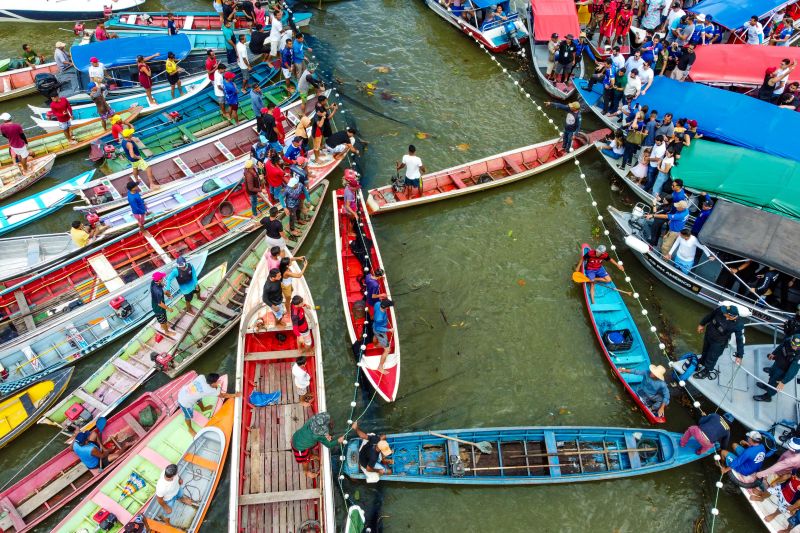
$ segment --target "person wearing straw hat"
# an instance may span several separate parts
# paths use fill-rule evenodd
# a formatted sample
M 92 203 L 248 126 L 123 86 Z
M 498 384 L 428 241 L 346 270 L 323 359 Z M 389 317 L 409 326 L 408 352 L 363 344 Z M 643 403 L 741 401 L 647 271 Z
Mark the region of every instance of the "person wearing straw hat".
M 358 436 L 362 441 L 359 448 L 359 467 L 365 473 L 368 482 L 377 482 L 380 475 L 385 474 L 387 475 L 392 474 L 392 469 L 386 465 L 394 464 L 393 460 L 389 458 L 393 452 L 387 440 L 387 436 L 384 434 L 365 433 L 358 425 L 356 421 L 351 426 Z
M 545 102 L 545 106 L 555 108 L 567 112 L 565 119 L 564 128 L 562 148 L 565 152 L 571 151 L 574 135 L 580 130 L 581 124 L 581 108 L 580 103 L 575 101 L 565 105 L 560 103 L 550 102 Z
M 158 188 L 153 179 L 152 170 L 146 161 L 142 156 L 138 144 L 138 139 L 132 136 L 135 132 L 135 128 L 129 128 L 122 131 L 124 141 L 123 146 L 123 151 L 125 156 L 131 164 L 133 180 L 138 182 L 140 178 L 140 171 L 145 171 L 148 182 L 148 187 L 153 190 Z
M 661 365 L 654 365 L 650 364 L 649 371 L 638 370 L 623 368 L 619 368 L 620 373 L 634 374 L 642 377 L 642 381 L 633 388 L 644 404 L 654 413 L 663 418 L 666 407 L 669 403 L 670 399 L 669 387 L 665 383 L 666 368 Z
M 311 470 L 312 462 L 317 461 L 320 455 L 314 450 L 321 444 L 330 449 L 344 442 L 344 435 L 335 440 L 330 433 L 332 422 L 330 415 L 326 412 L 320 412 L 311 417 L 292 435 L 291 446 L 296 462 L 301 465 L 307 477 L 313 479 L 319 476 L 318 472 Z
M 28 143 L 27 138 L 21 125 L 12 121 L 12 117 L 9 113 L 5 112 L 0 115 L 0 120 L 3 124 L 0 124 L 0 133 L 8 140 L 9 152 L 12 157 L 16 162 L 23 174 L 26 174 L 28 170 L 28 163 L 34 159 L 28 149 Z
M 54 60 L 60 73 L 64 73 L 74 66 L 69 55 L 65 49 L 66 45 L 63 41 L 59 41 L 55 43 Z

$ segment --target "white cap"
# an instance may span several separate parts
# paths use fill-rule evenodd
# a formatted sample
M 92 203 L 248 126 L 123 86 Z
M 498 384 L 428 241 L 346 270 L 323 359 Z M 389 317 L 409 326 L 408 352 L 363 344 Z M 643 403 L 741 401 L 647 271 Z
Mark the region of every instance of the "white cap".
M 0 120 L 6 121 L 10 121 L 11 120 L 11 116 L 9 113 L 5 112 L 5 113 L 0 114 Z
M 762 434 L 758 431 L 753 430 L 745 434 L 751 440 L 759 442 L 763 440 L 763 438 Z
M 297 177 L 293 177 L 289 180 L 288 185 L 288 186 L 292 188 L 298 185 L 299 184 L 299 180 Z

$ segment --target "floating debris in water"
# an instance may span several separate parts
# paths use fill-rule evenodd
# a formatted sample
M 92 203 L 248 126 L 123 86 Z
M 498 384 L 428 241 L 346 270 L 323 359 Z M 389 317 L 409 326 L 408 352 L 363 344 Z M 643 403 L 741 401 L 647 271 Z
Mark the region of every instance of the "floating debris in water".
M 417 131 L 416 136 L 418 139 L 427 139 L 431 136 L 427 133 L 423 132 L 418 132 Z
M 525 280 L 520 278 L 520 279 L 517 280 L 517 284 L 521 287 L 522 287 L 526 286 L 526 282 Z
M 514 202 L 513 198 L 509 196 L 510 197 L 507 197 L 503 200 L 505 204 L 510 206 L 514 204 Z
M 455 146 L 460 151 L 467 151 L 471 148 L 470 144 L 466 143 L 461 143 Z
M 385 74 L 391 72 L 391 67 L 384 65 L 382 66 L 375 67 L 375 70 L 380 73 Z

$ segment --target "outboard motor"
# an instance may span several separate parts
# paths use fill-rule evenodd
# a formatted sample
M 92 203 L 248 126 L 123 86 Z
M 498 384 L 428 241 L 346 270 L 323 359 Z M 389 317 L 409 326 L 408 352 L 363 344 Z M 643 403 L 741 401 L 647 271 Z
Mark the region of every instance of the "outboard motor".
M 170 354 L 166 353 L 151 352 L 150 358 L 154 365 L 158 370 L 163 372 L 174 367 L 173 358 Z
M 37 92 L 48 99 L 57 94 L 62 85 L 58 80 L 55 75 L 48 73 L 40 73 L 35 76 L 35 85 Z
M 519 55 L 525 57 L 525 51 L 520 41 L 519 37 L 519 33 L 517 29 L 515 20 L 505 21 L 504 29 L 508 37 L 510 49 Z

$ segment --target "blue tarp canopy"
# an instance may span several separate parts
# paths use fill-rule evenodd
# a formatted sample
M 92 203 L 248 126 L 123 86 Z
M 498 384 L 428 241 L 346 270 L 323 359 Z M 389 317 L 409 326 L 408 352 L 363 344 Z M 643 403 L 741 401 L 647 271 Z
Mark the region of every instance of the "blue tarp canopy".
M 771 104 L 749 96 L 696 83 L 680 82 L 661 76 L 656 76 L 652 85 L 645 95 L 636 99 L 636 103 L 649 106 L 649 110 L 658 110 L 660 119 L 666 112 L 672 112 L 675 119 L 682 118 L 695 119 L 698 123 L 698 130 L 704 135 L 731 144 L 795 160 L 800 160 L 800 145 L 797 141 L 796 132 L 800 131 L 800 113 Z
M 508 12 L 510 7 L 510 0 L 503 0 L 499 1 L 495 0 L 469 0 L 475 7 L 483 9 L 498 5 L 502 5 L 505 12 Z
M 135 64 L 139 55 L 147 57 L 156 53 L 160 54 L 154 61 L 166 61 L 168 51 L 174 52 L 177 60 L 183 59 L 193 50 L 189 37 L 183 33 L 176 36 L 163 35 L 143 36 L 132 38 L 111 39 L 104 41 L 91 43 L 84 45 L 74 46 L 70 49 L 74 66 L 81 71 L 87 71 L 90 64 L 90 58 L 95 57 L 108 68 L 131 65 Z
M 792 2 L 785 0 L 703 0 L 687 10 L 694 13 L 709 15 L 713 16 L 713 21 L 729 29 L 736 29 L 742 27 L 754 15 L 761 17 Z

